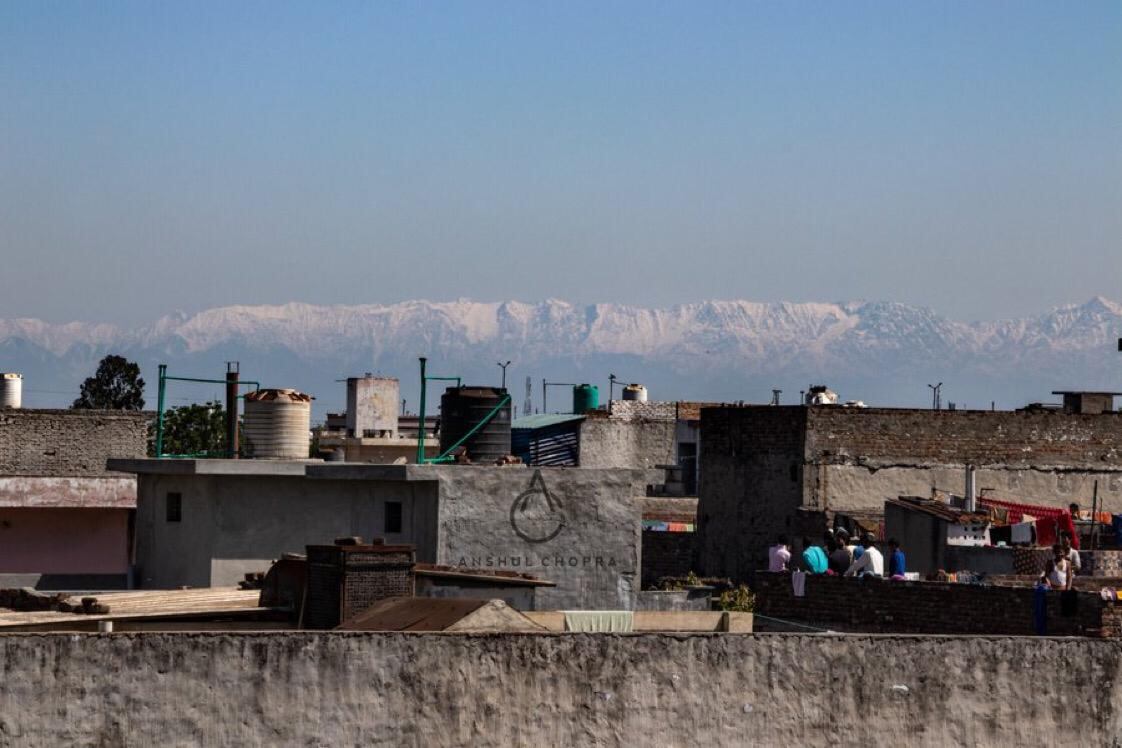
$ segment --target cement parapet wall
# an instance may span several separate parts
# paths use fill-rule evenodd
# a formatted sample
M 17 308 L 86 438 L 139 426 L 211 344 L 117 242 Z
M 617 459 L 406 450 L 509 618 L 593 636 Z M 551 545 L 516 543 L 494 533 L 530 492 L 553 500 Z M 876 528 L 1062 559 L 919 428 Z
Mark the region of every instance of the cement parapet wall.
M 0 638 L 0 743 L 15 745 L 478 745 L 826 745 L 837 746 L 1060 745 L 1110 746 L 1122 730 L 1122 645 L 1086 639 L 798 635 L 472 635 L 320 634 L 314 633 L 245 634 L 8 635 Z

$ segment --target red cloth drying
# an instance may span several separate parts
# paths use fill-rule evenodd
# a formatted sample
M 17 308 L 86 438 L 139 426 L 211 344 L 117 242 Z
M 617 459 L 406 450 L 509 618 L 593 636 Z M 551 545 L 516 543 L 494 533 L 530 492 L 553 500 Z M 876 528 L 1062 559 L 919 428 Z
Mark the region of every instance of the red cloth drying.
M 1051 507 L 1033 505 L 988 498 L 979 498 L 978 502 L 983 505 L 1007 510 L 1009 524 L 1019 523 L 1025 513 L 1036 518 L 1037 540 L 1038 545 L 1050 546 L 1057 542 L 1060 534 L 1065 531 L 1070 534 L 1073 548 L 1079 549 L 1079 540 L 1069 510 Z

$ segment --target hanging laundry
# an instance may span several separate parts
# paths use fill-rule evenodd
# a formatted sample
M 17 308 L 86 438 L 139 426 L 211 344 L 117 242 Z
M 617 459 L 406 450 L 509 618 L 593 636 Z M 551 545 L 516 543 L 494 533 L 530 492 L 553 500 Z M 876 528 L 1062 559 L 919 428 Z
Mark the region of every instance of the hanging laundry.
M 794 597 L 805 598 L 805 593 L 806 573 L 801 571 L 796 571 L 792 573 L 792 585 Z

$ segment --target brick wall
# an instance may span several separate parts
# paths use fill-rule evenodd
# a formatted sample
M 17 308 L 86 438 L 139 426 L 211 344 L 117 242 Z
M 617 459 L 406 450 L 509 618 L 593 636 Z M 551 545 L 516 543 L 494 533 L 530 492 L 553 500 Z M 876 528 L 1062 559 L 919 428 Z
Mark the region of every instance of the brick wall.
M 730 577 L 737 581 L 749 579 L 756 569 L 766 568 L 766 550 L 780 532 L 794 538 L 803 529 L 800 514 L 808 473 L 804 470 L 802 448 L 806 422 L 806 409 L 791 407 L 723 407 L 701 409 L 700 479 L 698 513 L 699 571 L 710 576 Z
M 905 582 L 808 575 L 804 598 L 793 597 L 791 575 L 761 572 L 755 578 L 756 608 L 760 614 L 783 619 L 852 626 L 869 631 L 939 634 L 983 634 L 1034 635 L 1033 603 L 1035 590 L 1028 586 L 975 585 L 932 582 Z M 1048 592 L 1047 631 L 1048 635 L 1117 635 L 1122 628 L 1122 617 L 1118 604 L 1103 601 L 1096 592 L 1079 592 L 1078 614 L 1073 617 L 1061 617 L 1058 592 Z
M 414 546 L 307 546 L 307 568 L 308 590 L 304 619 L 306 627 L 322 629 L 331 628 L 368 608 L 376 601 L 390 597 L 413 596 L 415 552 Z
M 127 458 L 144 457 L 146 453 L 148 423 L 152 417 L 151 413 L 141 412 L 70 410 L 0 409 L 0 475 L 13 476 L 77 477 L 120 476 L 106 471 L 106 461 L 110 458 Z
M 657 532 L 648 530 L 642 533 L 641 582 L 643 589 L 657 588 L 660 578 L 672 576 L 685 577 L 695 568 L 694 556 L 696 547 L 696 532 Z
M 644 402 L 620 400 L 613 400 L 610 405 L 610 418 L 620 420 L 649 420 L 672 421 L 677 418 L 677 403 L 673 401 L 650 401 Z
M 809 460 L 842 461 L 855 458 L 960 464 L 969 462 L 977 465 L 1099 467 L 1122 467 L 1122 414 L 1068 415 L 1061 412 L 943 411 L 905 409 L 868 409 L 816 407 L 807 409 L 806 455 Z

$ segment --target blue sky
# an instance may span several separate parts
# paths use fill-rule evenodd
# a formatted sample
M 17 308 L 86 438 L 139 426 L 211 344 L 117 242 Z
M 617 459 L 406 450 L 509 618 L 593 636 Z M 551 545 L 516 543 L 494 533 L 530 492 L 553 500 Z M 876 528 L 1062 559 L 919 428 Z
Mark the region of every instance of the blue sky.
M 888 299 L 927 305 L 961 320 L 1019 315 L 1099 294 L 1122 299 L 1122 4 L 1116 2 L 634 3 L 57 3 L 9 1 L 0 5 L 0 253 L 11 272 L 0 274 L 0 316 L 140 322 L 171 311 L 239 303 L 365 303 L 417 298 L 542 299 L 663 305 L 709 298 L 776 300 Z

